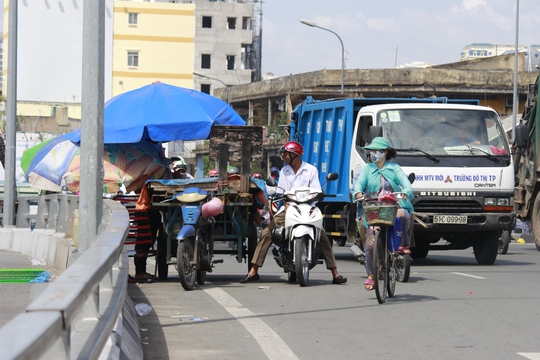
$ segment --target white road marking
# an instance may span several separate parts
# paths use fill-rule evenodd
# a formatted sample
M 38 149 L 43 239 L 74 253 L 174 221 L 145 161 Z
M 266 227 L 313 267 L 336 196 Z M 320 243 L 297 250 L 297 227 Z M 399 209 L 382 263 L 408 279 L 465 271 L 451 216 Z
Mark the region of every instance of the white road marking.
M 482 277 L 468 274 L 456 272 L 451 272 L 451 274 L 459 275 L 467 277 L 469 277 L 477 279 L 487 279 L 484 277 Z
M 254 338 L 261 347 L 268 358 L 272 360 L 281 360 L 283 359 L 298 360 L 298 358 L 281 338 L 265 323 L 254 314 L 246 308 L 239 302 L 220 288 L 210 283 L 206 283 L 211 286 L 203 290 L 220 304 L 223 308 L 238 320 Z
M 531 353 L 519 352 L 517 354 L 531 360 L 540 360 L 540 353 Z

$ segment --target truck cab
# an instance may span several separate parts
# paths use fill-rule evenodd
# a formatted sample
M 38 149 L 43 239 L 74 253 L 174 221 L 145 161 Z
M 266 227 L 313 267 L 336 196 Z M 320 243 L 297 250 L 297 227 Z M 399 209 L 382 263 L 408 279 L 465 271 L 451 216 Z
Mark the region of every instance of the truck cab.
M 370 158 L 364 148 L 376 135 L 385 137 L 398 154 L 393 161 L 401 166 L 406 174 L 415 173 L 413 188 L 415 197 L 413 201 L 415 226 L 413 257 L 426 257 L 429 250 L 462 249 L 473 247 L 478 264 L 493 264 L 496 259 L 499 238 L 504 230 L 511 230 L 515 224 L 513 191 L 514 185 L 513 163 L 507 138 L 497 113 L 491 108 L 471 105 L 453 104 L 382 104 L 362 107 L 356 117 L 350 160 L 350 184 Z

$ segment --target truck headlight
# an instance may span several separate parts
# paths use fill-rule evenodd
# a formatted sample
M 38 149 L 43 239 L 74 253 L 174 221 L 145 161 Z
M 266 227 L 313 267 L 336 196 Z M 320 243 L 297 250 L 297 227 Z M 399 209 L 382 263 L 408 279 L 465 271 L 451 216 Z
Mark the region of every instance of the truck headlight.
M 507 206 L 511 203 L 510 202 L 509 198 L 498 198 L 497 201 L 497 205 L 500 206 Z
M 485 198 L 484 201 L 484 205 L 488 206 L 492 206 L 497 204 L 497 199 L 495 198 Z

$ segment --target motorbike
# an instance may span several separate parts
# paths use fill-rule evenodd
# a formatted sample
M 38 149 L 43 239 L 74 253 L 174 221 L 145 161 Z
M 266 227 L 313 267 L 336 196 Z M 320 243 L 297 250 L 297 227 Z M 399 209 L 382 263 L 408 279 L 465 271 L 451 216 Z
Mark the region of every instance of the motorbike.
M 177 259 L 176 266 L 181 284 L 185 290 L 192 290 L 196 281 L 198 285 L 203 285 L 206 279 L 206 272 L 212 272 L 214 264 L 223 262 L 223 259 L 213 259 L 213 244 L 215 216 L 221 213 L 223 205 L 220 199 L 196 187 L 186 189 L 174 197 L 183 204 L 181 205 L 183 224 L 177 236 Z
M 266 182 L 270 205 L 282 201 L 289 204 L 285 214 L 285 225 L 278 226 L 272 230 L 272 241 L 275 246 L 272 251 L 277 264 L 288 274 L 288 281 L 292 283 L 297 281 L 302 288 L 308 285 L 309 277 L 309 270 L 323 261 L 319 259 L 321 252 L 319 244 L 320 236 L 323 225 L 323 216 L 320 210 L 314 203 L 332 195 L 326 194 L 321 190 L 303 186 L 292 189 L 280 195 L 276 194 L 278 188 L 273 178 L 268 178 Z M 326 181 L 332 181 L 338 178 L 338 173 L 329 173 L 326 177 Z

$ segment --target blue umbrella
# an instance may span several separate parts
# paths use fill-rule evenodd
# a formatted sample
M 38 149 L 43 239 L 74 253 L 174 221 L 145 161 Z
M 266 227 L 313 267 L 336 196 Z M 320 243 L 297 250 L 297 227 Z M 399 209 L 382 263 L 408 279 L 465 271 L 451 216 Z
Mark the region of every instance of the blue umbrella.
M 157 82 L 119 95 L 111 99 L 105 104 L 104 115 L 104 140 L 105 144 L 114 143 L 136 143 L 145 138 L 158 142 L 164 142 L 180 140 L 200 140 L 208 138 L 212 125 L 245 125 L 244 120 L 225 102 L 217 98 L 198 91 Z M 76 142 L 80 142 L 80 129 L 67 135 L 69 139 Z
M 64 134 L 24 151 L 21 166 L 24 170 L 30 185 L 34 188 L 60 192 L 63 179 L 69 191 L 79 191 L 80 179 L 85 167 L 81 167 L 80 146 L 66 138 L 68 134 Z M 104 148 L 103 177 L 104 192 L 111 193 L 116 193 L 121 185 L 125 185 L 127 191 L 137 191 L 143 186 L 144 182 L 156 175 L 160 176 L 170 161 L 164 158 L 160 144 L 146 140 L 133 144 L 106 144 Z

